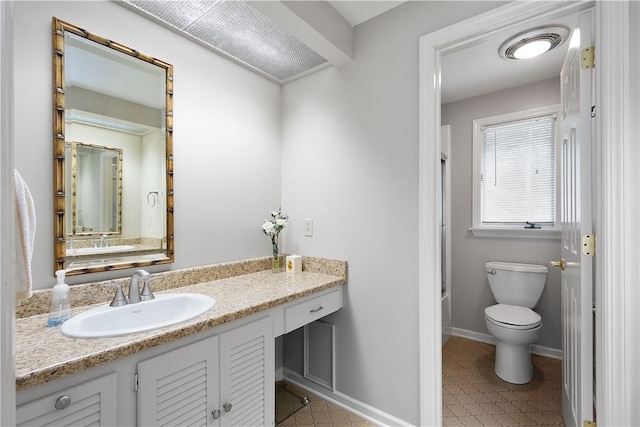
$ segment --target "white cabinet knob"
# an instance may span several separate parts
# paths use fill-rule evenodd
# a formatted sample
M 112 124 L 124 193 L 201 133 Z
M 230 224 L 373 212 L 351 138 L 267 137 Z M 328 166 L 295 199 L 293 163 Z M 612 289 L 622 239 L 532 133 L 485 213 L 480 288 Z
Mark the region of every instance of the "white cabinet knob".
M 65 395 L 58 397 L 58 398 L 55 403 L 55 407 L 57 410 L 61 410 L 66 408 L 70 405 L 71 401 L 70 397 L 66 395 Z

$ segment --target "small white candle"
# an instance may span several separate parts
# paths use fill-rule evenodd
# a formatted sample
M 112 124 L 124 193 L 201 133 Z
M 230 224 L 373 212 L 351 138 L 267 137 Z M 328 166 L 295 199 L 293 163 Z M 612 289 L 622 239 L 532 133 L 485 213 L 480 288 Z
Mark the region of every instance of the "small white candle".
M 286 272 L 289 273 L 295 274 L 296 273 L 300 273 L 302 270 L 302 256 L 293 254 L 286 257 Z

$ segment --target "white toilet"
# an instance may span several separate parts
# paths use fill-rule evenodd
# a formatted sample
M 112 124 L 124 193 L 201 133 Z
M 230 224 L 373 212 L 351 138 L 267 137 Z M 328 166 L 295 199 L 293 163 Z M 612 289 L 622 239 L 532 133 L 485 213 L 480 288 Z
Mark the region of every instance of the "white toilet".
M 495 373 L 505 381 L 516 384 L 528 383 L 532 379 L 533 373 L 533 367 L 531 362 L 530 345 L 537 340 L 542 323 L 541 316 L 532 310 L 537 303 L 543 291 L 548 271 L 547 266 L 517 263 L 497 262 L 487 262 L 485 266 L 491 290 L 498 304 L 485 308 L 485 317 L 487 328 L 496 341 Z

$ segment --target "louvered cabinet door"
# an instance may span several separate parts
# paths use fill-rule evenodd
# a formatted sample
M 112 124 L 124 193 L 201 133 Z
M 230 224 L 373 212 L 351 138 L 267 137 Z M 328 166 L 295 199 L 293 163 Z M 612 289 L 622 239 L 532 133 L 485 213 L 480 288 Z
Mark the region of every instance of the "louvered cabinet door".
M 234 329 L 220 335 L 220 368 L 221 422 L 222 426 L 251 426 L 274 425 L 275 388 L 274 370 L 275 366 L 274 341 L 271 318 L 269 317 Z
M 117 425 L 117 374 L 112 373 L 44 397 L 17 407 L 16 414 L 17 426 L 112 426 Z
M 138 421 L 140 426 L 218 426 L 218 419 L 213 418 L 212 411 L 218 409 L 219 389 L 218 337 L 215 336 L 138 363 Z

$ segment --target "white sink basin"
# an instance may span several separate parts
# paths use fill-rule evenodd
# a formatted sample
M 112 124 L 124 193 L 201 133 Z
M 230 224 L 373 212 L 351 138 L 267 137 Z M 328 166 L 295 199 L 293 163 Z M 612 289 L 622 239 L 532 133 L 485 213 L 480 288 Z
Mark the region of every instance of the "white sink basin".
M 141 332 L 172 325 L 197 317 L 212 308 L 216 302 L 214 298 L 200 294 L 182 293 L 156 295 L 152 301 L 145 301 L 120 307 L 101 306 L 76 315 L 62 324 L 61 331 L 63 335 L 76 338 L 97 338 L 119 336 Z
M 130 245 L 114 245 L 116 246 L 100 247 L 94 247 L 71 249 L 67 249 L 67 256 L 76 255 L 84 255 L 95 254 L 110 253 L 126 251 L 134 249 L 134 246 Z

